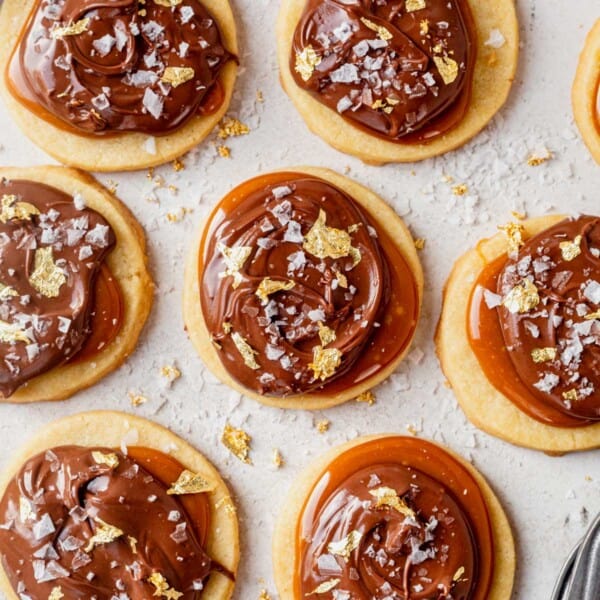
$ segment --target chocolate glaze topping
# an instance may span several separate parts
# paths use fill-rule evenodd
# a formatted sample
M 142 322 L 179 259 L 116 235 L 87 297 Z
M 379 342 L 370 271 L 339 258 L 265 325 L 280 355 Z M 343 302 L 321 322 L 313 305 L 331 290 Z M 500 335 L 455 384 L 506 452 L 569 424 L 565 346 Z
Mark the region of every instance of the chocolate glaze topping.
M 105 257 L 115 245 L 115 235 L 106 220 L 98 213 L 85 207 L 81 196 L 75 199 L 56 189 L 36 182 L 20 180 L 0 180 L 0 391 L 6 398 L 30 379 L 49 370 L 75 355 L 83 346 L 90 334 L 90 320 L 94 304 L 94 284 Z
M 201 2 L 194 0 L 151 0 L 141 3 L 136 0 L 39 0 L 15 52 L 9 72 L 9 83 L 14 95 L 42 113 L 42 117 L 51 118 L 87 134 L 103 134 L 120 131 L 146 132 L 155 135 L 167 134 L 180 127 L 202 110 L 215 86 L 222 67 L 232 57 L 223 45 L 218 25 Z
M 463 118 L 469 101 L 471 82 L 475 61 L 475 35 L 467 2 L 458 0 L 307 0 L 306 8 L 294 34 L 290 67 L 297 84 L 312 93 L 315 98 L 340 114 L 354 125 L 385 139 L 404 143 L 425 141 L 448 131 Z
M 166 494 L 168 487 L 138 462 L 120 452 L 109 449 L 66 446 L 52 449 L 29 460 L 10 483 L 0 503 L 0 552 L 3 566 L 16 592 L 23 598 L 46 600 L 57 587 L 63 595 L 56 598 L 110 600 L 120 599 L 143 600 L 154 597 L 189 600 L 198 599 L 214 565 L 202 547 L 196 523 L 192 522 L 179 496 Z M 118 466 L 97 460 L 97 454 L 114 458 Z M 163 593 L 156 593 L 159 585 L 163 586 Z
M 272 181 L 233 193 L 232 203 L 218 208 L 203 241 L 200 294 L 205 321 L 224 365 L 230 374 L 245 386 L 262 394 L 281 396 L 313 391 L 341 377 L 352 368 L 377 330 L 389 302 L 390 292 L 389 267 L 369 218 L 352 198 L 328 182 L 306 175 L 289 173 L 279 174 Z M 234 253 L 242 253 L 237 269 L 229 270 Z M 414 286 L 412 279 L 400 285 Z M 404 318 L 413 318 L 408 308 Z

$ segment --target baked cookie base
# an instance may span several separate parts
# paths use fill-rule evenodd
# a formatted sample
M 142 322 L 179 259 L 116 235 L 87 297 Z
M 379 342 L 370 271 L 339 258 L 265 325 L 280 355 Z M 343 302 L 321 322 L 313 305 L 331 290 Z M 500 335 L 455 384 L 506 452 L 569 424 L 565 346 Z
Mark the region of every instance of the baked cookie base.
M 74 169 L 50 166 L 30 168 L 0 168 L 0 178 L 25 179 L 54 187 L 70 195 L 82 194 L 88 207 L 97 211 L 109 222 L 116 235 L 116 245 L 105 261 L 121 290 L 124 311 L 121 329 L 116 338 L 99 352 L 85 360 L 57 367 L 28 381 L 11 396 L 0 401 L 16 403 L 63 400 L 92 385 L 120 366 L 134 350 L 153 303 L 154 286 L 147 268 L 146 244 L 143 230 L 129 209 L 90 176 Z
M 47 153 L 65 165 L 77 167 L 90 171 L 129 171 L 160 165 L 179 157 L 197 145 L 208 136 L 225 114 L 230 103 L 238 68 L 234 60 L 226 64 L 220 74 L 220 81 L 224 91 L 223 105 L 212 115 L 195 117 L 182 128 L 168 135 L 154 137 L 155 152 L 148 152 L 147 143 L 152 136 L 142 133 L 129 133 L 117 134 L 109 137 L 81 135 L 54 125 L 36 115 L 11 95 L 5 82 L 7 66 L 22 29 L 36 0 L 4 0 L 0 13 L 0 71 L 2 75 L 0 94 L 13 117 L 24 133 Z M 225 46 L 234 55 L 238 54 L 235 20 L 228 1 L 222 0 L 201 0 L 203 4 L 218 21 Z
M 306 0 L 282 0 L 277 26 L 278 56 L 281 83 L 310 129 L 339 151 L 356 156 L 369 164 L 382 164 L 390 162 L 415 162 L 446 153 L 463 145 L 481 131 L 506 102 L 514 79 L 518 61 L 519 43 L 519 29 L 514 0 L 496 0 L 492 2 L 468 0 L 477 30 L 477 53 L 470 106 L 463 120 L 448 133 L 427 143 L 409 144 L 390 142 L 355 127 L 334 110 L 322 104 L 307 91 L 297 85 L 291 73 L 289 64 L 294 33 L 306 5 Z M 494 49 L 484 45 L 493 29 L 499 29 L 507 40 L 501 48 Z
M 362 437 L 343 444 L 331 450 L 312 463 L 304 470 L 293 484 L 277 519 L 273 540 L 273 565 L 275 581 L 279 594 L 280 600 L 303 600 L 294 595 L 293 584 L 295 575 L 296 559 L 295 553 L 298 525 L 307 499 L 328 465 L 343 453 L 354 447 L 375 439 L 380 439 L 397 435 L 392 433 Z M 444 447 L 443 450 L 447 452 L 469 471 L 480 487 L 488 508 L 494 543 L 494 574 L 491 588 L 486 600 L 510 600 L 513 584 L 516 560 L 514 542 L 510 524 L 498 499 L 482 475 L 469 463 L 459 456 Z
M 443 307 L 436 336 L 436 347 L 441 366 L 465 414 L 474 425 L 490 434 L 517 445 L 552 453 L 562 453 L 600 447 L 600 423 L 578 428 L 565 428 L 549 426 L 534 419 L 522 411 L 492 385 L 481 368 L 477 358 L 470 345 L 467 335 L 467 321 L 468 301 L 478 278 L 485 266 L 506 252 L 506 240 L 504 234 L 497 234 L 491 238 L 483 240 L 473 249 L 464 254 L 456 263 L 445 287 Z M 524 237 L 530 237 L 544 231 L 566 217 L 558 215 L 553 215 L 522 221 L 525 231 Z
M 137 431 L 137 441 L 129 445 L 149 448 L 164 452 L 169 449 L 169 455 L 190 470 L 217 484 L 215 491 L 209 493 L 210 497 L 212 525 L 206 548 L 209 555 L 232 573 L 236 573 L 239 561 L 239 539 L 237 518 L 227 486 L 214 466 L 198 451 L 186 442 L 165 428 L 148 420 L 123 413 L 110 411 L 96 411 L 70 416 L 47 425 L 12 458 L 10 464 L 0 476 L 0 497 L 4 494 L 9 482 L 29 458 L 50 448 L 64 445 L 97 446 L 120 448 L 127 435 Z M 235 584 L 222 574 L 215 572 L 211 576 L 202 596 L 208 600 L 228 600 L 232 594 Z M 19 600 L 10 583 L 0 563 L 0 589 L 9 600 Z
M 246 396 L 254 399 L 266 405 L 282 408 L 309 410 L 325 409 L 343 403 L 376 386 L 392 374 L 409 350 L 410 342 L 402 354 L 380 372 L 361 383 L 336 394 L 314 393 L 297 395 L 280 398 L 260 395 L 242 386 L 231 377 L 223 365 L 213 344 L 203 316 L 200 300 L 198 275 L 201 235 L 199 235 L 186 264 L 183 298 L 183 310 L 187 333 L 200 356 L 212 373 L 225 384 Z M 369 189 L 328 169 L 308 167 L 284 168 L 284 172 L 302 173 L 320 178 L 334 185 L 352 197 L 363 207 L 379 229 L 386 233 L 402 253 L 415 279 L 418 293 L 419 308 L 422 300 L 424 281 L 422 269 L 410 231 L 398 215 L 382 199 Z
M 581 134 L 594 159 L 600 164 L 600 132 L 597 115 L 600 111 L 598 107 L 598 95 L 600 80 L 600 19 L 598 19 L 587 37 L 579 62 L 572 90 L 572 102 L 575 119 Z

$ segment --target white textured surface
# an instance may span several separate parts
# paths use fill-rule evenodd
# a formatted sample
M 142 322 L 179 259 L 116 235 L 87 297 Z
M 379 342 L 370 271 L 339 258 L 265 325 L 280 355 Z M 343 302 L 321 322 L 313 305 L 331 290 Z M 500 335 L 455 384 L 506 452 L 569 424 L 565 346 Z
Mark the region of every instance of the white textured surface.
M 314 457 L 331 446 L 361 434 L 389 431 L 405 432 L 411 424 L 424 436 L 443 442 L 469 458 L 486 475 L 501 498 L 513 524 L 519 548 L 515 599 L 547 600 L 561 562 L 583 531 L 589 516 L 600 510 L 600 452 L 554 458 L 511 446 L 483 434 L 468 424 L 443 380 L 434 352 L 432 339 L 440 308 L 442 285 L 456 256 L 508 219 L 513 208 L 536 215 L 558 210 L 600 212 L 600 173 L 579 138 L 570 111 L 570 86 L 585 33 L 600 13 L 597 1 L 519 0 L 523 56 L 510 102 L 488 129 L 465 148 L 439 159 L 406 166 L 369 167 L 334 151 L 309 132 L 278 85 L 273 32 L 278 4 L 275 0 L 234 0 L 240 31 L 243 69 L 231 113 L 251 125 L 251 135 L 226 142 L 232 148 L 232 160 L 217 157 L 214 144 L 207 143 L 185 159 L 186 169 L 176 174 L 169 165 L 156 172 L 180 190 L 176 197 L 166 189 L 154 190 L 145 173 L 101 175 L 102 182 L 117 181 L 119 196 L 129 204 L 147 230 L 152 268 L 158 286 L 155 307 L 138 349 L 126 365 L 96 387 L 62 404 L 26 406 L 0 405 L 0 467 L 11 452 L 52 418 L 94 408 L 126 410 L 157 420 L 196 445 L 219 467 L 236 493 L 242 527 L 242 562 L 235 599 L 253 600 L 264 586 L 276 597 L 271 575 L 270 542 L 275 515 L 294 476 Z M 378 389 L 374 407 L 353 403 L 318 414 L 265 408 L 221 386 L 204 368 L 184 333 L 180 307 L 184 258 L 203 215 L 235 184 L 266 170 L 310 163 L 343 171 L 348 165 L 351 176 L 382 194 L 406 220 L 416 236 L 428 239 L 422 257 L 426 275 L 425 304 L 414 348 L 425 352 L 422 362 L 407 360 L 396 375 Z M 0 164 L 33 166 L 50 160 L 21 134 L 0 106 Z M 237 462 L 218 441 L 225 422 L 244 427 L 253 437 L 253 467 Z M 184 374 L 168 391 L 161 380 L 159 367 L 175 362 Z M 554 152 L 555 159 L 534 169 L 525 163 L 530 153 L 544 153 L 546 148 Z M 469 186 L 468 196 L 454 197 L 444 173 Z M 194 209 L 180 223 L 169 223 L 165 215 L 184 206 Z M 137 409 L 130 407 L 128 391 L 145 394 L 150 402 Z M 278 472 L 272 464 L 272 449 L 280 447 L 287 464 Z M 330 432 L 320 436 L 313 424 L 324 417 L 332 420 Z M 265 104 L 255 104 L 255 92 L 263 91 Z

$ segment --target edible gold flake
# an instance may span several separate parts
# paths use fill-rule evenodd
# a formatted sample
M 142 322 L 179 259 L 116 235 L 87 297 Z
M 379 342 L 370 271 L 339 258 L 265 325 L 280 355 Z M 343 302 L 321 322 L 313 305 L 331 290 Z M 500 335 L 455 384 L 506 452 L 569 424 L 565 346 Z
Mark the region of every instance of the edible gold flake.
M 535 167 L 539 166 L 549 161 L 553 158 L 553 153 L 547 150 L 547 155 L 543 156 L 530 155 L 526 162 L 530 166 Z
M 248 246 L 235 246 L 231 248 L 220 242 L 219 241 L 217 248 L 221 253 L 226 266 L 227 267 L 224 273 L 219 274 L 220 277 L 233 276 L 232 288 L 235 289 L 239 286 L 242 280 L 242 277 L 239 272 L 242 268 L 252 252 L 252 247 Z
M 547 347 L 543 348 L 536 348 L 531 351 L 531 356 L 535 364 L 536 363 L 541 363 L 549 361 L 555 360 L 557 353 L 556 348 L 552 347 Z
M 261 300 L 263 304 L 267 304 L 269 300 L 269 295 L 270 295 L 279 291 L 287 291 L 293 288 L 296 284 L 292 281 L 276 281 L 267 277 L 262 280 L 255 293 Z
M 406 0 L 405 7 L 406 5 L 406 10 L 408 13 L 427 8 L 426 7 L 426 1 L 424 0 Z
M 389 30 L 384 27 L 377 24 L 367 18 L 361 17 L 361 22 L 367 27 L 373 31 L 377 33 L 380 38 L 385 41 L 389 41 L 393 36 Z
M 167 495 L 182 495 L 203 493 L 215 491 L 217 485 L 211 482 L 210 482 L 200 475 L 185 469 L 167 491 Z
M 93 451 L 92 456 L 93 460 L 98 464 L 105 465 L 112 469 L 118 468 L 119 464 L 119 459 L 116 453 L 108 453 L 106 454 L 99 451 Z
M 10 286 L 0 283 L 0 300 L 5 300 L 11 297 L 14 297 L 19 296 L 18 292 L 13 288 Z
M 51 591 L 51 592 L 48 597 L 48 600 L 60 600 L 65 597 L 60 586 L 55 586 Z
M 95 520 L 98 526 L 94 535 L 90 538 L 84 551 L 88 553 L 96 546 L 111 543 L 124 535 L 124 532 L 120 529 L 112 525 L 110 525 L 97 518 Z
M 433 60 L 445 84 L 448 85 L 452 83 L 457 79 L 459 70 L 458 63 L 453 59 L 447 56 L 434 56 Z
M 356 401 L 357 402 L 362 403 L 366 403 L 370 406 L 374 405 L 376 401 L 375 395 L 372 391 L 368 390 L 368 391 L 363 392 L 357 396 Z
M 424 19 L 420 21 L 420 36 L 424 36 L 428 35 L 429 31 L 429 21 L 428 19 Z
M 161 6 L 168 7 L 173 7 L 177 6 L 181 4 L 182 0 L 154 0 L 155 3 Z
M 176 158 L 172 163 L 172 167 L 175 172 L 179 172 L 184 170 L 185 169 L 185 165 L 182 160 L 181 158 Z
M 233 325 L 229 322 L 225 322 L 222 324 L 222 328 L 225 334 L 229 334 L 231 331 L 233 327 Z
M 458 582 L 464 574 L 465 573 L 465 569 L 464 566 L 462 566 L 458 568 L 453 577 L 453 582 Z
M 154 597 L 161 597 L 170 600 L 178 600 L 183 594 L 170 587 L 170 586 L 167 580 L 161 573 L 155 572 L 146 580 L 155 587 Z
M 17 342 L 30 342 L 29 338 L 23 330 L 19 328 L 17 324 L 11 324 L 4 321 L 0 320 L 0 342 L 5 343 L 11 344 Z
M 193 79 L 195 75 L 194 69 L 190 67 L 167 67 L 164 72 L 160 80 L 169 84 L 173 87 L 176 88 L 185 83 Z
M 354 266 L 362 259 L 359 251 L 351 246 L 351 238 L 349 233 L 343 230 L 326 226 L 326 211 L 320 210 L 319 215 L 312 227 L 305 237 L 303 244 L 303 248 L 311 254 L 319 258 L 323 259 L 328 257 L 334 259 L 350 256 L 353 258 Z
M 306 594 L 307 596 L 319 594 L 324 594 L 329 592 L 339 585 L 342 580 L 338 578 L 334 578 L 322 583 L 310 593 Z
M 281 453 L 279 449 L 274 449 L 273 454 L 273 463 L 276 467 L 277 468 L 281 468 L 284 464 L 285 462 Z
M 317 422 L 316 424 L 316 428 L 319 433 L 322 434 L 326 433 L 329 430 L 330 426 L 330 422 L 327 418 Z
M 35 514 L 32 507 L 32 503 L 28 499 L 21 496 L 19 500 L 19 512 L 20 522 L 24 523 L 31 519 L 35 518 Z
M 128 392 L 128 396 L 133 407 L 138 407 L 148 402 L 148 399 L 144 396 L 140 394 L 137 394 L 133 392 Z
M 87 31 L 90 20 L 89 18 L 84 18 L 75 22 L 70 25 L 64 27 L 60 27 L 56 28 L 51 31 L 51 35 L 53 39 L 61 38 L 67 36 L 72 36 L 79 35 Z
M 581 235 L 577 235 L 572 242 L 568 241 L 562 242 L 559 245 L 562 255 L 563 260 L 569 262 L 573 260 L 578 257 L 581 253 L 581 245 L 582 237 Z
M 461 184 L 454 186 L 452 189 L 452 193 L 457 196 L 464 196 L 468 191 L 468 186 L 465 184 Z
M 589 314 L 584 317 L 585 320 L 592 320 L 599 319 L 600 321 L 600 310 Z
M 524 228 L 522 224 L 513 222 L 510 222 L 497 228 L 504 233 L 507 239 L 508 251 L 508 255 L 513 255 L 518 253 L 520 247 L 524 245 L 523 236 Z
M 336 278 L 337 283 L 338 281 L 338 286 L 345 289 L 348 288 L 348 280 L 346 276 L 338 271 L 334 271 Z
M 137 554 L 137 546 L 138 542 L 136 538 L 132 536 L 127 536 L 127 540 L 129 544 L 131 551 L 133 554 Z
M 12 219 L 25 220 L 30 220 L 32 215 L 39 215 L 40 213 L 39 209 L 30 203 L 17 201 L 17 196 L 13 195 L 3 195 L 0 201 L 0 222 L 5 223 Z
M 66 282 L 66 278 L 62 270 L 58 268 L 54 261 L 52 247 L 39 248 L 35 251 L 34 266 L 34 270 L 30 276 L 29 281 L 33 288 L 45 297 L 52 298 L 59 297 L 60 289 Z
M 180 369 L 173 365 L 166 365 L 160 368 L 160 372 L 161 376 L 165 377 L 171 383 L 175 381 L 181 377 L 181 373 Z
M 334 330 L 326 326 L 322 322 L 318 322 L 319 334 L 320 339 L 323 346 L 326 346 L 336 340 L 336 334 Z
M 235 428 L 229 424 L 226 424 L 222 436 L 222 442 L 228 450 L 238 458 L 238 459 L 247 464 L 252 464 L 252 463 L 249 457 L 251 438 L 244 430 Z
M 519 283 L 504 297 L 502 304 L 513 314 L 522 314 L 534 309 L 539 304 L 540 300 L 537 287 L 528 279 L 524 279 Z
M 423 238 L 416 238 L 414 242 L 415 248 L 418 250 L 422 250 L 424 249 L 426 244 L 426 240 Z
M 344 539 L 336 542 L 330 542 L 327 547 L 328 552 L 333 555 L 341 556 L 347 563 L 351 554 L 359 545 L 363 535 L 360 531 L 354 530 L 347 535 Z
M 317 54 L 312 45 L 308 45 L 301 52 L 296 54 L 295 71 L 299 73 L 303 81 L 308 81 L 311 77 L 315 69 L 321 62 L 321 57 Z
M 245 124 L 235 118 L 229 117 L 225 117 L 219 125 L 218 134 L 218 138 L 224 140 L 230 137 L 236 137 L 249 134 L 250 128 Z
M 229 147 L 222 145 L 218 145 L 217 147 L 217 151 L 220 157 L 225 158 L 230 158 L 231 156 L 231 151 Z
M 313 348 L 313 362 L 307 366 L 313 371 L 314 378 L 324 381 L 335 374 L 336 369 L 340 366 L 341 362 L 342 352 L 335 348 L 326 349 L 321 346 L 317 346 Z
M 258 600 L 272 600 L 266 589 L 261 589 L 260 594 Z
M 254 357 L 259 353 L 251 347 L 243 336 L 237 332 L 236 332 L 231 335 L 232 340 L 242 357 L 246 366 L 251 369 L 256 370 L 261 368 Z
M 376 500 L 375 508 L 380 508 L 386 506 L 394 509 L 404 516 L 413 518 L 415 517 L 415 513 L 399 496 L 396 490 L 388 487 L 379 487 L 369 492 Z
M 562 395 L 564 399 L 570 402 L 574 402 L 578 401 L 578 393 L 576 389 L 572 389 L 568 391 L 563 393 Z

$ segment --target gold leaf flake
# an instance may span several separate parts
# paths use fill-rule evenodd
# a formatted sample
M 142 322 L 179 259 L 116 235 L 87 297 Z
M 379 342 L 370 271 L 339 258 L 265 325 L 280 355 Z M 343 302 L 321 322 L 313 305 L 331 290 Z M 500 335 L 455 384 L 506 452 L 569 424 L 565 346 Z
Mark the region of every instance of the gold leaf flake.
M 347 231 L 326 226 L 326 214 L 323 210 L 319 210 L 319 215 L 312 227 L 305 237 L 303 244 L 303 248 L 311 254 L 321 259 L 328 258 L 336 259 L 351 256 L 356 260 L 356 253 L 359 250 L 352 248 L 350 235 Z M 360 253 L 358 253 L 358 259 L 360 262 Z
M 406 0 L 405 7 L 406 5 L 406 10 L 408 13 L 427 8 L 426 7 L 426 1 L 424 0 Z
M 48 600 L 60 600 L 65 597 L 60 586 L 55 586 L 51 591 L 51 592 L 48 597 Z
M 468 186 L 465 184 L 458 184 L 460 185 L 455 185 L 452 189 L 452 191 L 453 195 L 458 196 L 464 196 L 468 191 Z
M 593 320 L 597 319 L 600 320 L 600 310 L 589 314 L 584 317 L 585 320 Z
M 52 247 L 39 248 L 35 251 L 34 266 L 34 270 L 29 279 L 30 283 L 34 289 L 44 296 L 50 298 L 59 297 L 60 289 L 67 281 L 65 276 L 62 270 L 58 268 L 54 261 Z
M 416 238 L 414 242 L 415 248 L 418 250 L 422 250 L 424 249 L 426 244 L 426 240 L 423 238 Z
M 95 546 L 107 544 L 112 542 L 124 535 L 124 532 L 120 529 L 112 525 L 110 525 L 97 518 L 95 519 L 99 526 L 98 526 L 94 535 L 89 539 L 88 544 L 85 549 L 85 553 L 89 553 Z
M 210 482 L 200 475 L 185 469 L 167 491 L 167 495 L 180 495 L 204 493 L 214 491 L 216 488 L 216 484 Z
M 17 342 L 24 342 L 29 343 L 30 341 L 29 337 L 26 334 L 17 324 L 11 324 L 4 321 L 0 320 L 0 342 L 5 343 L 11 344 Z
M 556 348 L 552 347 L 547 347 L 543 348 L 536 348 L 531 351 L 531 356 L 535 364 L 536 363 L 541 363 L 549 361 L 555 360 L 557 353 Z
M 281 453 L 279 449 L 274 449 L 273 454 L 273 463 L 276 467 L 277 468 L 281 468 L 284 464 L 285 462 Z
M 316 428 L 319 433 L 322 434 L 326 433 L 329 429 L 331 424 L 329 420 L 325 419 L 321 420 L 316 423 Z
M 295 71 L 299 73 L 303 81 L 308 81 L 311 77 L 315 69 L 320 63 L 322 59 L 316 52 L 312 46 L 313 45 L 308 45 L 301 52 L 296 54 Z
M 530 166 L 535 167 L 539 166 L 553 159 L 553 153 L 549 151 L 545 151 L 548 153 L 544 156 L 530 155 L 526 162 Z
M 465 569 L 464 566 L 462 566 L 458 568 L 453 577 L 453 582 L 458 582 L 464 574 L 465 573 Z
M 314 372 L 314 378 L 324 381 L 335 374 L 336 369 L 340 366 L 341 362 L 342 352 L 335 348 L 325 349 L 321 346 L 317 346 L 313 348 L 313 362 L 307 366 Z
M 368 390 L 368 391 L 363 392 L 356 398 L 356 402 L 362 403 L 366 403 L 370 406 L 374 405 L 376 401 L 375 395 L 372 391 Z
M 578 399 L 578 393 L 576 389 L 572 389 L 568 391 L 563 393 L 562 395 L 565 400 L 571 402 L 576 402 Z
M 231 335 L 232 340 L 242 357 L 246 366 L 251 369 L 256 370 L 261 368 L 254 357 L 259 353 L 252 348 L 241 334 L 236 332 Z
M 458 63 L 453 59 L 447 56 L 434 56 L 433 60 L 445 84 L 448 85 L 452 83 L 457 79 L 459 70 Z
M 155 589 L 153 596 L 165 598 L 167 600 L 178 600 L 183 594 L 170 587 L 170 586 L 166 578 L 161 573 L 155 572 L 146 580 L 153 585 L 154 585 Z
M 352 552 L 357 549 L 362 538 L 362 533 L 356 530 L 354 530 L 341 540 L 336 542 L 330 542 L 327 547 L 328 552 L 333 555 L 341 556 L 347 563 Z
M 169 84 L 173 87 L 176 88 L 185 83 L 193 79 L 195 75 L 194 69 L 190 67 L 167 67 L 164 72 L 160 80 Z
M 19 296 L 18 292 L 13 288 L 10 286 L 0 283 L 0 300 L 5 300 L 11 297 L 14 297 Z
M 336 340 L 336 334 L 334 330 L 326 326 L 322 322 L 318 322 L 319 334 L 320 339 L 323 346 L 326 346 Z
M 292 281 L 276 281 L 267 277 L 262 280 L 255 293 L 261 300 L 264 304 L 268 303 L 269 295 L 270 295 L 279 291 L 286 291 L 292 289 L 296 284 Z
M 348 288 L 348 280 L 346 276 L 338 271 L 334 271 L 339 288 L 340 287 L 346 289 Z
M 380 508 L 386 506 L 394 509 L 404 516 L 414 518 L 416 513 L 402 500 L 394 489 L 387 487 L 379 487 L 369 492 L 376 500 L 375 508 Z
M 219 125 L 218 134 L 218 138 L 224 140 L 230 137 L 236 137 L 246 135 L 250 132 L 250 128 L 239 120 L 231 117 L 225 117 Z
M 17 197 L 14 195 L 3 195 L 0 201 L 0 220 L 2 223 L 6 223 L 10 220 L 16 219 L 21 220 L 30 220 L 32 215 L 40 215 L 40 210 L 30 203 L 17 201 Z
M 242 268 L 252 252 L 252 247 L 248 246 L 235 246 L 230 248 L 219 241 L 217 248 L 221 253 L 226 266 L 225 272 L 219 274 L 220 277 L 233 276 L 232 288 L 236 289 L 240 285 L 242 278 L 239 272 Z
M 389 41 L 393 36 L 389 30 L 384 27 L 377 24 L 367 18 L 361 17 L 361 22 L 367 27 L 373 31 L 377 33 L 380 38 L 385 41 Z
M 577 235 L 572 242 L 568 241 L 562 242 L 559 245 L 562 255 L 563 260 L 569 262 L 573 260 L 578 257 L 581 253 L 581 245 L 582 237 L 581 235 Z
M 319 594 L 324 594 L 329 592 L 339 585 L 342 579 L 336 578 L 328 580 L 322 583 L 310 593 L 306 594 L 307 596 Z
M 162 367 L 161 366 L 160 375 L 167 379 L 170 384 L 180 378 L 182 374 L 181 373 L 180 369 L 173 365 L 166 365 Z
M 179 5 L 184 0 L 154 0 L 155 3 L 161 6 L 168 7 L 174 7 Z
M 24 523 L 31 519 L 35 518 L 35 513 L 32 507 L 32 503 L 28 499 L 21 496 L 19 500 L 19 516 L 22 523 Z
M 503 299 L 502 303 L 510 312 L 514 314 L 518 313 L 522 314 L 534 309 L 539 304 L 540 300 L 537 288 L 529 279 L 524 279 L 511 290 Z
M 148 402 L 148 399 L 144 396 L 140 394 L 137 394 L 133 392 L 128 392 L 128 396 L 133 407 L 138 407 Z
M 75 22 L 70 25 L 64 27 L 60 27 L 56 28 L 51 31 L 51 35 L 53 39 L 61 38 L 67 36 L 72 36 L 79 35 L 87 31 L 90 20 L 89 18 L 84 18 Z
M 422 36 L 426 36 L 429 32 L 429 21 L 428 19 L 424 19 L 420 21 L 420 35 Z
M 521 223 L 510 222 L 505 225 L 497 227 L 499 230 L 503 231 L 507 239 L 508 251 L 509 255 L 513 254 L 517 254 L 521 246 L 524 245 L 523 237 L 524 227 Z
M 234 454 L 238 459 L 247 464 L 252 464 L 249 456 L 251 437 L 244 430 L 235 428 L 228 424 L 226 424 L 222 436 L 222 442 L 228 450 Z
M 222 328 L 225 334 L 229 334 L 231 331 L 233 327 L 233 325 L 229 322 L 225 322 L 222 324 Z
M 106 454 L 98 451 L 93 451 L 92 456 L 93 460 L 98 464 L 103 464 L 107 466 L 112 469 L 118 468 L 119 464 L 119 459 L 116 453 L 110 453 Z
M 133 554 L 137 554 L 137 546 L 138 542 L 136 538 L 132 536 L 127 536 L 127 540 L 129 544 L 131 551 Z
M 223 145 L 219 145 L 218 147 L 217 145 L 217 151 L 220 157 L 225 158 L 230 158 L 231 156 L 231 151 L 229 147 Z
M 258 600 L 272 600 L 266 589 L 261 589 L 260 594 Z

